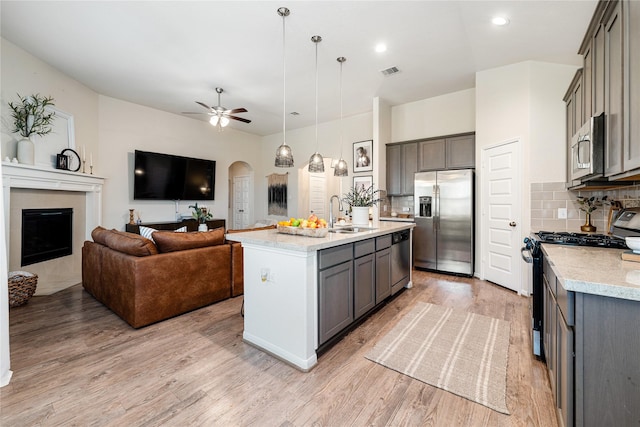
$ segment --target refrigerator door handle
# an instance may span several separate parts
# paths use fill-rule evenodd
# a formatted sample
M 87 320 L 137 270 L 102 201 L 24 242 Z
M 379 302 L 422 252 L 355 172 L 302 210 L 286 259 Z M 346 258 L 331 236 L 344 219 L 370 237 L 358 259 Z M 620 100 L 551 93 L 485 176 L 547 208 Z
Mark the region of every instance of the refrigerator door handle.
M 433 225 L 434 223 L 434 230 L 439 230 L 440 228 L 440 186 L 436 184 L 435 186 L 434 184 L 434 197 L 435 201 L 434 218 Z

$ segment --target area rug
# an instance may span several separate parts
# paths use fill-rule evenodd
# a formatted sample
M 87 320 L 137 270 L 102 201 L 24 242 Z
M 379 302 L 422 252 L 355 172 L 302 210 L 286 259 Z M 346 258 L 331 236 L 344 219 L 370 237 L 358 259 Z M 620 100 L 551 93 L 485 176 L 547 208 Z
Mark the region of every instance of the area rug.
M 382 338 L 366 356 L 367 359 L 426 383 L 463 397 L 505 414 L 510 414 L 506 405 L 506 377 L 510 329 L 510 322 L 463 311 L 426 303 L 418 303 L 391 331 Z

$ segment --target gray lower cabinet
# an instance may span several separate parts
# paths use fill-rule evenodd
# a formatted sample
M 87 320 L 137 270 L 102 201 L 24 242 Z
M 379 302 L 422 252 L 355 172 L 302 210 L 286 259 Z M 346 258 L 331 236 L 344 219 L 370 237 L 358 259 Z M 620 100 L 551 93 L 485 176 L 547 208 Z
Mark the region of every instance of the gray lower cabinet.
M 352 323 L 354 319 L 353 302 L 353 263 L 351 259 L 330 268 L 319 271 L 319 344 L 323 344 L 335 335 Z
M 373 238 L 360 242 L 355 242 L 354 247 L 354 320 L 360 318 L 374 307 L 376 303 L 375 292 L 375 242 Z
M 575 352 L 575 426 L 640 426 L 640 301 L 635 301 L 578 293 L 576 299 Z
M 557 379 L 556 383 L 557 393 L 556 408 L 559 421 L 562 427 L 572 427 L 574 423 L 574 333 L 573 328 L 569 327 L 559 306 L 556 311 L 556 341 L 557 345 L 556 372 Z
M 376 252 L 376 266 L 375 264 L 376 272 L 375 276 L 376 296 L 376 304 L 387 298 L 391 293 L 391 252 L 389 248 L 387 248 Z

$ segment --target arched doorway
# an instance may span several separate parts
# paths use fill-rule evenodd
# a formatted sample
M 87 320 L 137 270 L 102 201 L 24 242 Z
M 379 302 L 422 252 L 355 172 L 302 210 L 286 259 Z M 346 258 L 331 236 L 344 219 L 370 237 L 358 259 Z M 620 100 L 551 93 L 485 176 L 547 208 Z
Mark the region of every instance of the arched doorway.
M 233 162 L 229 167 L 229 193 L 228 216 L 227 229 L 238 229 L 249 228 L 254 221 L 255 213 L 253 209 L 254 203 L 254 172 L 250 165 L 242 161 Z

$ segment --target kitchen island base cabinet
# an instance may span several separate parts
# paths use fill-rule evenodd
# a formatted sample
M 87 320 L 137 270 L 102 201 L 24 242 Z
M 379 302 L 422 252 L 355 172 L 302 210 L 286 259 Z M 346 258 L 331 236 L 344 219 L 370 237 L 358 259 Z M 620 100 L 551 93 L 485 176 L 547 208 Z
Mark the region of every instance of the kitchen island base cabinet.
M 371 310 L 376 305 L 375 296 L 375 259 L 373 253 L 369 253 L 354 260 L 354 318 L 357 320 Z
M 341 264 L 320 271 L 319 276 L 319 344 L 323 344 L 352 323 L 354 319 L 353 300 L 353 262 L 350 260 Z
M 581 293 L 576 293 L 576 318 L 575 335 L 576 357 L 575 361 L 576 411 L 576 426 L 640 426 L 640 301 L 628 300 Z

